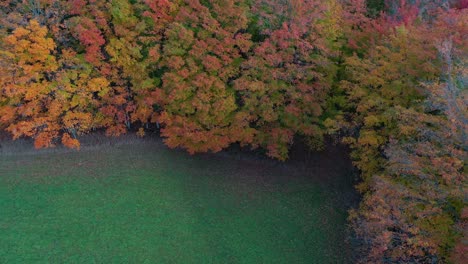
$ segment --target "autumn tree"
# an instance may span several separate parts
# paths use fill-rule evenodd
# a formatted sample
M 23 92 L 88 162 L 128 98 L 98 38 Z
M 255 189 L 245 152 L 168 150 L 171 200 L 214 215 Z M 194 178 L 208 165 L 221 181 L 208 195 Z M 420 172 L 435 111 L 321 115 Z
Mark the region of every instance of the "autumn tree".
M 334 1 L 295 0 L 297 1 L 257 1 L 254 10 L 258 10 L 255 27 L 259 28 L 262 40 L 255 47 L 248 60 L 242 64 L 242 72 L 240 78 L 234 81 L 234 86 L 239 95 L 242 105 L 241 111 L 255 130 L 253 145 L 267 147 L 269 156 L 283 160 L 287 158 L 289 148 L 295 135 L 303 135 L 316 147 L 321 144 L 323 131 L 320 120 L 323 110 L 324 102 L 335 76 L 336 68 L 333 58 L 337 56 L 337 47 L 336 42 L 341 33 L 338 27 L 339 5 Z
M 369 177 L 381 170 L 384 163 L 384 158 L 380 153 L 399 122 L 395 117 L 395 107 L 399 106 L 408 108 L 416 105 L 418 101 L 423 99 L 424 95 L 419 84 L 422 81 L 433 81 L 437 79 L 440 73 L 437 57 L 437 50 L 427 39 L 431 37 L 430 30 L 423 25 L 416 24 L 415 20 L 406 22 L 395 23 L 392 18 L 384 16 L 371 20 L 364 16 L 359 17 L 355 14 L 349 17 L 358 21 L 349 21 L 351 26 L 368 32 L 359 32 L 351 36 L 348 41 L 350 47 L 354 49 L 344 61 L 344 80 L 341 81 L 340 86 L 347 94 L 348 107 L 353 108 L 348 110 L 349 115 L 340 117 L 336 119 L 350 131 L 354 131 L 355 136 L 345 139 L 356 148 L 354 154 L 356 166 L 362 170 L 364 177 Z M 333 122 L 326 124 L 333 127 Z
M 15 139 L 24 136 L 33 137 L 37 148 L 53 146 L 55 140 L 64 132 L 62 140 L 64 144 L 78 149 L 79 144 L 75 137 L 79 134 L 86 132 L 96 126 L 94 113 L 92 109 L 98 103 L 92 92 L 104 94 L 108 84 L 107 80 L 100 78 L 94 78 L 82 70 L 76 70 L 76 68 L 85 65 L 77 65 L 74 58 L 75 54 L 71 51 L 63 51 L 62 58 L 56 59 L 56 46 L 53 40 L 47 36 L 47 29 L 39 25 L 37 21 L 31 20 L 28 26 L 17 28 L 12 34 L 5 38 L 5 49 L 2 54 L 7 63 L 2 63 L 4 75 L 1 80 L 2 101 L 0 110 L 3 124 L 7 126 L 6 130 L 10 132 Z
M 124 0 L 102 1 L 91 1 L 93 5 L 83 0 L 75 0 L 70 3 L 70 13 L 75 16 L 70 19 L 68 24 L 72 31 L 73 36 L 78 40 L 81 45 L 85 60 L 93 66 L 93 70 L 99 75 L 108 80 L 110 84 L 110 90 L 102 99 L 100 111 L 103 117 L 103 126 L 107 127 L 107 134 L 116 136 L 124 133 L 136 122 L 147 123 L 156 121 L 153 112 L 153 93 L 158 84 L 157 79 L 150 77 L 151 71 L 148 67 L 153 63 L 158 61 L 160 45 L 158 43 L 160 31 L 155 30 L 156 24 L 161 22 L 151 20 L 155 8 L 161 7 L 158 1 L 149 1 L 134 4 L 130 1 Z
M 234 90 L 231 81 L 240 74 L 240 65 L 243 60 L 242 54 L 248 51 L 251 44 L 249 34 L 244 33 L 247 26 L 246 8 L 241 1 L 233 0 L 211 1 L 196 1 L 182 1 L 173 22 L 168 25 L 163 51 L 163 67 L 162 86 L 159 92 L 158 104 L 162 107 L 161 120 L 164 124 L 162 135 L 169 147 L 184 147 L 190 152 L 218 151 L 236 141 L 249 142 L 252 136 L 252 132 L 248 125 L 247 117 L 237 112 L 238 107 Z
M 353 162 L 360 171 L 362 182 L 356 187 L 364 195 L 359 208 L 350 212 L 350 222 L 360 246 L 361 263 L 421 263 L 448 262 L 452 249 L 457 251 L 453 258 L 462 258 L 461 230 L 466 224 L 466 175 L 468 116 L 466 84 L 467 10 L 466 0 L 430 1 L 406 0 L 175 0 L 171 1 L 93 0 L 7 0 L 0 2 L 0 129 L 10 132 L 14 138 L 33 137 L 37 148 L 49 147 L 61 142 L 70 148 L 80 148 L 79 135 L 97 129 L 105 129 L 108 135 L 120 135 L 136 127 L 140 136 L 151 127 L 159 129 L 168 146 L 185 148 L 191 153 L 221 150 L 233 143 L 264 148 L 270 157 L 285 160 L 295 137 L 305 138 L 310 147 L 321 148 L 325 136 L 341 139 L 351 147 Z
M 363 262 L 376 263 L 386 261 L 398 263 L 419 263 L 446 262 L 458 236 L 456 224 L 460 220 L 463 207 L 463 185 L 466 181 L 464 163 L 466 156 L 466 144 L 463 140 L 466 103 L 453 81 L 455 63 L 450 59 L 460 57 L 452 55 L 462 51 L 466 41 L 462 36 L 467 26 L 462 26 L 463 16 L 451 10 L 438 9 L 438 15 L 427 20 L 417 6 L 401 0 L 397 14 L 383 14 L 377 18 L 368 18 L 363 1 L 352 1 L 345 17 L 349 26 L 347 55 L 341 87 L 346 93 L 349 106 L 341 117 L 326 123 L 332 127 L 337 125 L 350 133 L 346 141 L 351 144 L 356 165 L 361 171 L 363 182 L 358 188 L 365 194 L 360 209 L 351 213 L 351 221 L 357 234 L 361 238 Z

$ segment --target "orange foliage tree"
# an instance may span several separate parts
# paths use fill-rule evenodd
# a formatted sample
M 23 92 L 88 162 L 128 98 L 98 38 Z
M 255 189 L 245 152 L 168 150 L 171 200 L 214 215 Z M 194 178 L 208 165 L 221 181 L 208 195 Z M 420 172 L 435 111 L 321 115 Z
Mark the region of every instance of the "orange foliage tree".
M 99 125 L 92 109 L 99 104 L 93 96 L 93 92 L 104 94 L 108 83 L 106 79 L 100 78 L 94 78 L 82 70 L 76 70 L 77 64 L 72 51 L 64 50 L 60 59 L 56 58 L 56 46 L 52 38 L 47 37 L 47 29 L 39 24 L 36 20 L 31 20 L 27 27 L 19 27 L 10 35 L 4 39 L 4 49 L 2 53 L 2 70 L 3 74 L 0 85 L 2 88 L 1 93 L 0 116 L 2 125 L 6 126 L 6 130 L 12 133 L 14 138 L 18 138 L 22 136 L 33 137 L 37 148 L 53 146 L 55 140 L 63 132 L 69 133 L 74 137 L 72 138 L 66 133 L 64 143 L 71 147 L 79 147 L 76 136 L 81 133 L 86 132 Z

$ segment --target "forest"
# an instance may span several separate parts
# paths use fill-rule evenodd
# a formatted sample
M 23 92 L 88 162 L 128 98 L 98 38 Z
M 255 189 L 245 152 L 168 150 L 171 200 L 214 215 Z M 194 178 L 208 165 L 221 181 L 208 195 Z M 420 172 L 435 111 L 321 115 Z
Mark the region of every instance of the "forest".
M 358 206 L 349 212 L 348 224 L 352 230 L 350 236 L 361 263 L 466 263 L 468 218 L 467 196 L 468 124 L 467 54 L 468 42 L 468 0 L 1 0 L 0 8 L 0 128 L 14 139 L 32 138 L 36 149 L 62 145 L 79 150 L 81 136 L 102 131 L 110 138 L 132 133 L 141 137 L 158 132 L 169 148 L 181 148 L 190 153 L 218 152 L 235 144 L 256 150 L 273 159 L 285 161 L 293 144 L 306 144 L 309 149 L 321 150 L 327 146 L 326 142 L 342 142 L 350 147 L 353 164 L 359 172 L 360 180 L 356 187 L 362 198 Z

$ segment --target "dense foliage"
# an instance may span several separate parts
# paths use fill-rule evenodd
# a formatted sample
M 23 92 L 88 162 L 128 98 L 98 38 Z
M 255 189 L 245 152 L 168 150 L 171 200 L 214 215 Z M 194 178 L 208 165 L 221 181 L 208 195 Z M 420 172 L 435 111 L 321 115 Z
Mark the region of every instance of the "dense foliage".
M 344 139 L 352 145 L 356 166 L 361 170 L 363 181 L 358 188 L 365 193 L 359 210 L 352 212 L 351 221 L 363 244 L 368 262 L 415 263 L 428 263 L 449 262 L 446 257 L 454 246 L 459 235 L 454 225 L 467 220 L 465 210 L 467 142 L 466 133 L 468 129 L 466 91 L 462 78 L 466 59 L 466 12 L 438 9 L 426 10 L 431 18 L 425 18 L 418 7 L 403 3 L 397 15 L 383 15 L 376 19 L 372 19 L 353 11 L 348 24 L 361 29 L 349 39 L 350 53 L 344 60 L 344 75 L 339 85 L 347 97 L 346 104 L 347 111 L 330 123 L 354 132 Z
M 140 136 L 157 127 L 168 146 L 186 148 L 190 153 L 222 150 L 233 143 L 264 149 L 270 157 L 285 160 L 296 136 L 303 137 L 311 148 L 322 148 L 325 136 L 341 139 L 351 146 L 353 159 L 362 176 L 358 189 L 364 194 L 359 210 L 352 211 L 350 218 L 364 263 L 425 263 L 464 262 L 466 248 L 461 233 L 467 223 L 466 194 L 468 120 L 466 78 L 468 1 L 352 0 L 109 0 L 7 0 L 0 4 L 0 128 L 12 134 L 13 138 L 32 137 L 37 148 L 53 146 L 60 142 L 70 148 L 80 148 L 79 135 L 103 128 L 109 136 L 117 136 L 134 129 Z

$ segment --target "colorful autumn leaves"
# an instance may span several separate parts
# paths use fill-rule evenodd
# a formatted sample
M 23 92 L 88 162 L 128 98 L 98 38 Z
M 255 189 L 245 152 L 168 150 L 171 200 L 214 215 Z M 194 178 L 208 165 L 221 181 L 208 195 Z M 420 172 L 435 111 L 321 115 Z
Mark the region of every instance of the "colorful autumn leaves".
M 333 68 L 326 52 L 320 49 L 324 38 L 313 25 L 321 18 L 320 14 L 304 14 L 300 17 L 291 16 L 277 28 L 263 29 L 260 33 L 264 39 L 261 43 L 255 43 L 250 32 L 246 31 L 248 24 L 245 7 L 234 1 L 213 1 L 210 9 L 196 2 L 180 7 L 179 14 L 167 32 L 167 42 L 164 47 L 164 61 L 168 71 L 164 74 L 162 88 L 165 100 L 162 120 L 166 125 L 162 132 L 170 146 L 183 146 L 191 152 L 202 151 L 217 151 L 235 142 L 267 148 L 270 156 L 280 159 L 286 158 L 293 136 L 297 133 L 320 138 L 322 132 L 318 126 L 318 117 L 321 113 L 321 104 L 331 83 L 323 75 L 334 75 L 333 69 L 329 73 L 322 69 Z M 302 12 L 299 7 L 291 12 Z M 309 33 L 308 39 L 302 39 Z M 278 3 L 268 3 L 274 6 Z
M 361 173 L 362 183 L 357 187 L 365 194 L 360 209 L 352 213 L 351 221 L 358 236 L 363 243 L 363 259 L 375 264 L 384 261 L 411 262 L 445 261 L 457 237 L 456 223 L 460 221 L 463 205 L 464 163 L 467 125 L 466 90 L 459 89 L 466 81 L 466 10 L 462 1 L 453 8 L 439 1 L 291 0 L 287 1 L 267 0 L 182 0 L 134 1 L 122 0 L 100 1 L 93 0 L 53 1 L 5 1 L 0 4 L 0 34 L 2 38 L 0 56 L 0 128 L 11 132 L 14 137 L 34 137 L 36 147 L 47 147 L 59 142 L 73 148 L 79 148 L 77 136 L 94 129 L 105 129 L 108 135 L 119 135 L 134 127 L 141 136 L 149 124 L 157 124 L 168 146 L 185 148 L 190 152 L 218 151 L 234 143 L 264 148 L 269 156 L 282 160 L 287 159 L 289 147 L 296 135 L 304 137 L 311 147 L 320 148 L 325 134 L 336 135 L 351 146 L 354 163 Z
M 162 134 L 169 146 L 185 148 L 190 152 L 218 151 L 236 142 L 246 145 L 265 147 L 272 158 L 287 159 L 289 146 L 295 134 L 305 135 L 312 142 L 319 143 L 324 132 L 319 120 L 325 99 L 336 71 L 332 58 L 336 56 L 337 47 L 332 44 L 340 35 L 338 23 L 330 14 L 337 14 L 338 7 L 334 1 L 296 0 L 287 4 L 264 0 L 253 3 L 238 0 L 208 1 L 149 1 L 134 3 L 124 0 L 95 2 L 92 8 L 86 1 L 77 0 L 69 2 L 57 2 L 67 14 L 55 14 L 63 23 L 59 25 L 47 25 L 47 18 L 43 27 L 33 18 L 30 25 L 18 27 L 9 39 L 19 37 L 24 44 L 6 43 L 5 50 L 12 54 L 15 67 L 25 67 L 23 75 L 30 80 L 15 80 L 15 86 L 22 87 L 13 94 L 3 94 L 4 100 L 0 111 L 6 112 L 2 122 L 15 137 L 27 136 L 36 138 L 36 147 L 49 147 L 63 132 L 68 134 L 67 143 L 80 134 L 96 128 L 105 128 L 108 135 L 118 135 L 126 132 L 128 128 L 149 123 L 162 123 Z M 24 62 L 34 45 L 40 45 L 30 63 Z M 268 8 L 281 9 L 286 7 L 286 14 L 269 13 Z M 42 108 L 29 116 L 22 107 L 26 104 L 28 110 Z M 55 29 L 53 35 L 48 33 L 47 27 Z M 26 72 L 31 65 L 35 73 Z M 69 146 L 79 146 L 74 140 Z M 13 85 L 12 81 L 1 85 Z
M 3 93 L 1 95 L 2 105 L 0 109 L 2 113 L 1 122 L 7 126 L 6 130 L 12 133 L 14 138 L 25 136 L 35 138 L 35 146 L 39 148 L 52 146 L 54 139 L 60 136 L 60 132 L 66 130 L 61 142 L 69 147 L 80 148 L 77 140 L 70 137 L 69 132 L 73 135 L 89 131 L 92 126 L 94 118 L 94 112 L 89 109 L 93 107 L 91 102 L 92 92 L 102 89 L 107 84 L 107 80 L 89 77 L 84 71 L 73 70 L 73 52 L 65 51 L 61 58 L 57 58 L 55 53 L 56 45 L 53 39 L 47 36 L 47 29 L 43 27 L 35 20 L 31 20 L 28 26 L 17 29 L 5 39 L 3 55 L 10 64 L 4 68 L 8 73 L 3 75 L 2 82 Z
M 447 263 L 461 231 L 457 223 L 463 223 L 462 209 L 467 206 L 464 200 L 467 168 L 463 165 L 466 160 L 466 141 L 462 140 L 465 128 L 461 125 L 468 115 L 466 103 L 461 103 L 466 93 L 462 83 L 456 88 L 450 76 L 464 76 L 451 70 L 462 67 L 466 60 L 461 54 L 466 53 L 466 37 L 460 37 L 466 30 L 466 25 L 462 28 L 456 26 L 466 19 L 467 11 L 433 8 L 431 1 L 409 5 L 404 1 L 398 2 L 395 14 L 382 14 L 377 18 L 369 18 L 362 11 L 364 2 L 354 1 L 354 12 L 349 12 L 348 23 L 354 30 L 348 36 L 348 47 L 353 51 L 344 60 L 343 76 L 339 84 L 347 98 L 342 117 L 338 115 L 334 121 L 341 124 L 343 130 L 353 132 L 345 140 L 350 143 L 355 164 L 361 171 L 362 183 L 357 186 L 364 194 L 359 210 L 352 211 L 350 219 L 357 236 L 362 244 L 362 261 L 368 263 Z M 451 43 L 445 48 L 441 48 L 441 43 Z M 421 10 L 432 15 L 427 16 Z
M 167 29 L 166 34 L 167 40 L 163 48 L 163 57 L 162 62 L 166 70 L 162 79 L 163 83 L 161 89 L 163 111 L 160 120 L 166 125 L 161 134 L 167 138 L 166 143 L 172 147 L 185 147 L 189 152 L 206 151 L 218 151 L 234 142 L 240 141 L 247 130 L 244 129 L 247 124 L 238 119 L 236 96 L 230 82 L 239 75 L 239 62 L 242 61 L 240 47 L 247 45 L 247 49 L 251 45 L 246 34 L 239 32 L 246 27 L 247 20 L 244 8 L 234 1 L 212 1 L 211 10 L 197 1 L 189 1 L 186 5 L 180 6 L 178 14 Z
M 291 1 L 290 6 L 279 22 L 276 17 L 260 12 L 257 19 L 269 24 L 268 29 L 264 24 L 259 26 L 265 40 L 254 47 L 252 56 L 242 63 L 242 74 L 234 83 L 234 87 L 238 92 L 243 104 L 241 111 L 254 123 L 255 131 L 254 143 L 266 148 L 270 156 L 280 159 L 286 158 L 288 154 L 288 149 L 295 135 L 299 134 L 306 137 L 311 142 L 321 142 L 324 131 L 321 127 L 319 118 L 323 111 L 324 102 L 336 73 L 336 66 L 332 59 L 337 55 L 335 47 L 327 44 L 336 40 L 337 36 L 328 35 L 324 25 L 335 27 L 326 17 L 327 12 L 334 11 L 329 2 L 309 1 Z M 257 9 L 261 10 L 266 7 L 278 10 L 285 7 L 274 1 L 259 1 Z

